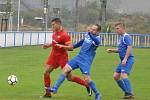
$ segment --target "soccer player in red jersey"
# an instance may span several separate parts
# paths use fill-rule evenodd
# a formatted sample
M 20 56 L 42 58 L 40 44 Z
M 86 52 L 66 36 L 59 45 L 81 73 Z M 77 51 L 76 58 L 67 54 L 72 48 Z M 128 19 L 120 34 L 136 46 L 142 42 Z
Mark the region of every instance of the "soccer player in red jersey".
M 61 20 L 58 18 L 54 18 L 51 22 L 52 27 L 53 31 L 52 39 L 52 43 L 48 44 L 44 44 L 43 47 L 43 49 L 48 49 L 46 48 L 52 47 L 51 53 L 50 54 L 47 60 L 45 65 L 44 78 L 44 83 L 46 92 L 44 96 L 42 97 L 51 97 L 50 86 L 51 82 L 51 78 L 50 75 L 52 71 L 60 66 L 63 71 L 63 69 L 64 67 L 68 61 L 68 55 L 67 51 L 69 50 L 73 50 L 72 43 L 69 35 L 65 31 L 61 25 Z M 86 87 L 88 91 L 89 94 L 90 92 L 90 90 L 88 84 L 85 80 L 83 80 L 76 76 L 72 76 L 71 72 L 68 76 L 68 80 L 73 81 L 71 82 L 75 82 L 82 85 Z

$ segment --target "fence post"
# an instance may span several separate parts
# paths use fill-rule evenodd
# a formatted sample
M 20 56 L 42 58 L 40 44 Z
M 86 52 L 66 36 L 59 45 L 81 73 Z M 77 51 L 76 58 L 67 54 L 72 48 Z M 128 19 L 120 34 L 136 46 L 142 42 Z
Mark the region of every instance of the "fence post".
M 149 47 L 150 41 L 150 36 L 148 35 L 147 43 L 147 47 Z
M 32 31 L 30 34 L 30 47 L 32 44 Z
M 24 44 L 24 31 L 22 34 L 22 47 Z
M 16 33 L 14 31 L 14 47 L 16 47 Z
M 140 47 L 140 34 L 138 37 L 138 47 Z
M 44 44 L 46 43 L 46 31 L 45 33 Z
M 39 33 L 38 31 L 37 43 L 38 46 L 39 44 Z
M 7 38 L 6 31 L 4 34 L 4 48 L 6 48 L 6 44 Z

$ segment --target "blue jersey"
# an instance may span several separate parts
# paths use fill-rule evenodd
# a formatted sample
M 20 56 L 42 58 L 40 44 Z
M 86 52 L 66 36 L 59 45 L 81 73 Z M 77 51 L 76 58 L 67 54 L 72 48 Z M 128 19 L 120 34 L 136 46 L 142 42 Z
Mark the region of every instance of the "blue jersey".
M 94 36 L 94 37 L 98 42 L 99 44 L 97 45 L 90 36 L 89 34 L 85 34 L 85 37 L 80 50 L 79 54 L 76 56 L 83 59 L 90 63 L 92 63 L 92 62 L 94 58 L 96 53 L 96 49 L 99 45 L 100 43 L 100 36 L 98 35 L 99 36 L 95 35 L 91 35 L 93 36 Z
M 73 70 L 77 68 L 81 68 L 80 69 L 82 73 L 83 74 L 90 75 L 90 71 L 93 59 L 94 59 L 96 52 L 96 50 L 100 43 L 100 36 L 96 35 L 91 34 L 93 33 L 87 33 L 89 34 L 85 34 L 85 38 L 80 41 L 72 46 L 74 47 L 72 48 L 76 48 L 81 46 L 81 47 L 80 51 L 78 55 L 68 62 L 68 63 Z
M 122 35 L 119 40 L 118 52 L 119 52 L 120 59 L 123 60 L 126 54 L 127 48 L 128 46 L 132 45 L 132 40 L 130 36 L 128 36 L 130 35 L 126 33 Z M 131 52 L 129 56 L 129 57 L 133 57 L 133 53 Z

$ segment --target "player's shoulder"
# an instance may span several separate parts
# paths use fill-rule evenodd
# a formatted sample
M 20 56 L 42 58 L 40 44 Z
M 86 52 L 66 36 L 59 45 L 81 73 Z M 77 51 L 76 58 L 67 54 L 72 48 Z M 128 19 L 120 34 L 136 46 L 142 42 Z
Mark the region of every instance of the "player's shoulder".
M 63 37 L 64 36 L 68 36 L 68 32 L 63 29 L 61 32 L 63 33 L 61 33 Z
M 61 35 L 60 33 L 61 38 L 69 37 L 68 33 L 64 30 L 61 30 Z
M 122 36 L 124 37 L 122 38 L 129 39 L 132 37 L 127 33 L 126 33 Z
M 66 32 L 65 31 L 62 35 L 62 38 L 70 38 L 70 35 Z
M 124 36 L 125 37 L 129 37 L 130 35 L 128 33 L 124 33 L 123 37 Z
M 69 39 L 69 42 L 71 38 L 67 31 L 62 31 L 61 38 L 63 41 L 68 41 Z

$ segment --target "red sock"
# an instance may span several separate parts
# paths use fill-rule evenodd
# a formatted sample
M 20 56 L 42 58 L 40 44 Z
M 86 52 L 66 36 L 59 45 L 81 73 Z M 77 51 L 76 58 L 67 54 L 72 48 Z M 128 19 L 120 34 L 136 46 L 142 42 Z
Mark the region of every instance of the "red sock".
M 51 78 L 50 80 L 50 75 L 49 74 L 45 74 L 44 77 L 44 83 L 46 91 L 47 93 L 48 91 L 49 87 L 50 89 Z
M 89 86 L 88 82 L 87 82 L 84 80 L 76 76 L 73 76 L 72 81 L 77 83 L 86 87 L 90 87 Z

